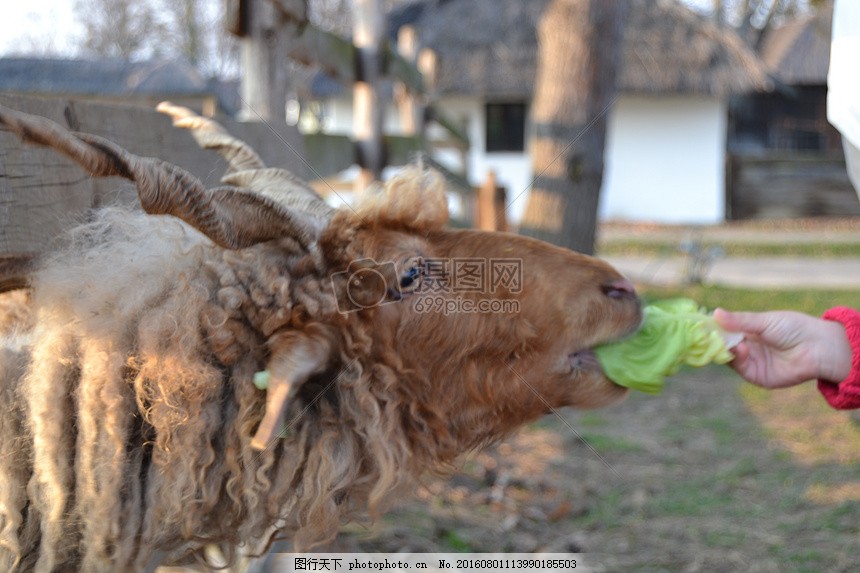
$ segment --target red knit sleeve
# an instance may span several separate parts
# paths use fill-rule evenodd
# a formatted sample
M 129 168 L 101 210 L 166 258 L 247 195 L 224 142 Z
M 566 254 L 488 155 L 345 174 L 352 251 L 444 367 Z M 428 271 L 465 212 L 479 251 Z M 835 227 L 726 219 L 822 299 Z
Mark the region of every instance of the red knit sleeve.
M 818 380 L 818 386 L 819 390 L 830 405 L 837 409 L 849 409 L 860 408 L 860 311 L 845 307 L 835 307 L 825 312 L 823 318 L 841 323 L 845 328 L 848 339 L 852 349 L 852 366 L 849 375 L 843 380 L 837 383 L 832 381 Z

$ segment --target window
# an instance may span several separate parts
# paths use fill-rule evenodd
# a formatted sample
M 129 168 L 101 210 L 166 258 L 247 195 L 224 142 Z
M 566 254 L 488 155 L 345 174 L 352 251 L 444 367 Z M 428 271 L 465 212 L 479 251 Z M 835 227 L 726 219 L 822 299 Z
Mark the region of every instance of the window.
M 485 108 L 486 116 L 486 152 L 522 152 L 525 148 L 525 137 L 526 105 L 522 103 L 488 103 Z

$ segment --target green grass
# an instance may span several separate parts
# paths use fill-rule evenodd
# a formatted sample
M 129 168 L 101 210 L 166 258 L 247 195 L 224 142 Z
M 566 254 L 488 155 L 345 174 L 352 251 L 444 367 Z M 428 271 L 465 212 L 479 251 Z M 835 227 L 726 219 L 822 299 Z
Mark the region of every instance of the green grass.
M 746 403 L 759 404 L 765 404 L 770 400 L 772 391 L 767 390 L 767 389 L 752 385 L 742 385 L 738 390 L 740 395 Z
M 604 492 L 596 499 L 593 507 L 586 513 L 582 516 L 571 520 L 576 526 L 586 529 L 594 528 L 609 529 L 620 527 L 623 520 L 624 513 L 621 508 L 626 492 L 626 488 L 615 488 L 609 491 Z
M 732 496 L 732 492 L 725 489 L 715 487 L 714 479 L 698 479 L 673 483 L 671 488 L 658 493 L 651 498 L 645 508 L 645 516 L 680 517 L 684 518 L 709 516 L 736 506 Z
M 747 533 L 742 531 L 730 530 L 724 530 L 720 530 L 704 532 L 702 537 L 705 544 L 710 547 L 720 547 L 730 549 L 736 548 L 740 544 L 744 542 L 747 537 Z
M 854 502 L 849 503 L 845 503 L 829 509 L 821 515 L 819 522 L 823 530 L 828 531 L 834 531 L 848 533 L 853 533 L 857 528 L 856 520 L 860 510 L 860 503 Z
M 771 289 L 773 290 L 735 288 L 709 285 L 698 285 L 685 287 L 669 287 L 647 286 L 640 289 L 640 293 L 646 302 L 675 297 L 686 297 L 695 300 L 704 307 L 710 309 L 721 307 L 732 310 L 760 311 L 782 309 L 794 310 L 814 315 L 819 315 L 829 308 L 836 306 L 847 306 L 860 309 L 860 290 L 845 290 L 833 289 L 809 290 Z
M 593 411 L 585 411 L 580 413 L 577 422 L 580 427 L 587 428 L 605 427 L 608 423 L 607 419 L 601 412 Z
M 774 546 L 770 549 L 781 563 L 789 565 L 791 571 L 799 573 L 819 573 L 821 570 L 821 563 L 825 561 L 828 556 L 823 552 L 813 548 L 782 547 Z
M 724 418 L 714 417 L 700 419 L 698 425 L 701 427 L 710 431 L 718 447 L 730 446 L 735 441 L 737 437 L 731 421 Z
M 639 445 L 625 438 L 608 434 L 589 431 L 581 431 L 579 433 L 582 440 L 600 453 L 628 453 L 641 451 L 643 448 Z
M 443 535 L 441 540 L 451 552 L 460 553 L 474 552 L 474 549 L 471 544 L 460 536 L 456 531 L 448 530 Z
M 725 256 L 740 257 L 779 257 L 783 256 L 814 257 L 860 257 L 860 242 L 799 242 L 795 243 L 721 242 L 703 242 L 700 246 L 706 251 L 714 246 L 720 248 Z M 599 243 L 597 247 L 597 256 L 681 256 L 685 253 L 681 252 L 680 242 L 639 240 L 615 240 Z

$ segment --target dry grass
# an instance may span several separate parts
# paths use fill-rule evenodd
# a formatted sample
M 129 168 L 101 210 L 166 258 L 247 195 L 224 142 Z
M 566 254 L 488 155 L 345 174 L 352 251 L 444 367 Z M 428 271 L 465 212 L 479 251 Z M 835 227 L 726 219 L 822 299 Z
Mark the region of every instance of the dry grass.
M 751 385 L 743 386 L 741 393 L 750 412 L 757 418 L 772 441 L 771 446 L 790 453 L 793 461 L 808 466 L 831 463 L 844 465 L 849 464 L 860 465 L 860 425 L 855 424 L 849 412 L 833 410 L 823 401 L 812 383 L 772 392 Z

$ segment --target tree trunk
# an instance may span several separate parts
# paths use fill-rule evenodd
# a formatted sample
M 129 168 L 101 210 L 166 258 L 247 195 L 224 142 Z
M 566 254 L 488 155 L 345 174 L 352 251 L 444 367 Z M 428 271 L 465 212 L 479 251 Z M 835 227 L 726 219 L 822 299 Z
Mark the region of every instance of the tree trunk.
M 594 249 L 598 202 L 603 175 L 607 117 L 614 98 L 617 47 L 620 43 L 622 0 L 554 0 L 546 9 L 539 25 L 539 52 L 537 76 L 532 107 L 532 158 L 534 181 L 520 229 L 523 233 L 581 252 L 592 253 Z
M 183 34 L 181 40 L 181 44 L 183 53 L 191 65 L 199 70 L 202 59 L 202 50 L 200 16 L 200 6 L 198 6 L 197 0 L 183 0 L 183 4 L 176 9 L 182 12 L 177 27 Z

